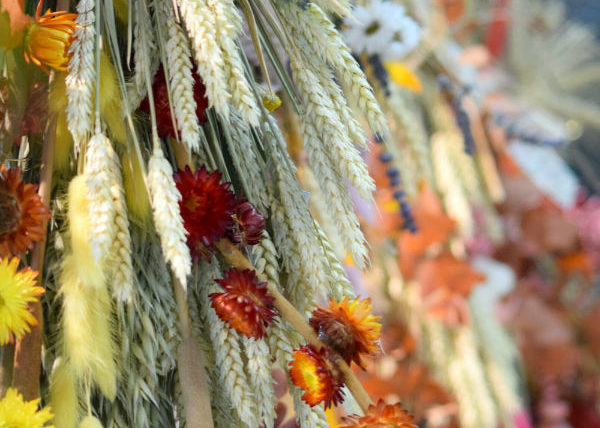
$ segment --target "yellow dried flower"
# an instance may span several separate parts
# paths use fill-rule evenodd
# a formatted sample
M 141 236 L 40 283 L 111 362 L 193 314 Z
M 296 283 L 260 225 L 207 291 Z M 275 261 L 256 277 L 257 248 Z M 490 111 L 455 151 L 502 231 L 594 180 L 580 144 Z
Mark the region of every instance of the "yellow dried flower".
M 280 106 L 282 102 L 281 100 L 275 93 L 271 92 L 270 94 L 263 96 L 263 97 L 262 101 L 265 108 L 270 112 L 272 112 Z
M 0 259 L 0 345 L 4 345 L 14 338 L 20 339 L 25 333 L 30 331 L 29 326 L 37 323 L 36 318 L 28 311 L 28 303 L 33 302 L 42 294 L 44 293 L 44 289 L 35 285 L 38 272 L 32 270 L 28 268 L 23 269 L 17 272 L 19 263 L 19 259 L 15 257 L 9 260 L 8 258 Z
M 39 399 L 28 401 L 24 401 L 22 395 L 18 393 L 16 389 L 9 388 L 6 393 L 5 397 L 0 402 L 0 427 L 15 428 L 53 428 L 53 425 L 46 425 L 53 417 L 49 407 L 45 407 L 40 410 L 38 408 Z
M 43 0 L 39 1 L 34 21 L 30 26 L 25 37 L 25 54 L 26 58 L 46 71 L 48 66 L 59 71 L 65 71 L 67 68 L 69 57 L 68 51 L 71 43 L 73 34 L 77 25 L 74 21 L 78 14 L 68 13 L 64 11 L 50 12 L 49 10 L 42 16 L 40 16 L 42 8 Z

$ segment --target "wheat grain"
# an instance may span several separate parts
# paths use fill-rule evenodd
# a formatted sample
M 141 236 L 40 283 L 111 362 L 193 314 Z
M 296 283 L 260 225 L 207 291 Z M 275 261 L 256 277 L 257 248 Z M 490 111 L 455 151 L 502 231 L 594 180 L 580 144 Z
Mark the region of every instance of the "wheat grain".
M 164 258 L 170 265 L 176 277 L 185 288 L 187 284 L 187 277 L 191 272 L 191 257 L 189 249 L 186 243 L 186 234 L 179 208 L 179 202 L 181 195 L 177 189 L 173 177 L 173 171 L 170 163 L 166 160 L 158 142 L 156 140 L 153 154 L 148 165 L 148 185 L 151 196 L 151 201 L 155 225 L 160 239 Z
M 217 31 L 214 15 L 204 0 L 177 0 L 181 16 L 185 24 L 191 43 L 199 73 L 206 87 L 206 91 L 210 105 L 225 118 L 229 118 L 229 102 L 231 98 L 227 82 L 223 57 L 217 39 Z
M 75 21 L 78 25 L 73 35 L 73 41 L 69 49 L 70 60 L 68 66 L 68 74 L 65 80 L 68 102 L 66 110 L 68 127 L 72 135 L 77 148 L 81 149 L 84 142 L 91 133 L 92 129 L 92 112 L 93 86 L 89 83 L 95 81 L 94 49 L 95 31 L 94 25 L 95 21 L 94 0 L 81 0 L 77 6 L 78 16 Z

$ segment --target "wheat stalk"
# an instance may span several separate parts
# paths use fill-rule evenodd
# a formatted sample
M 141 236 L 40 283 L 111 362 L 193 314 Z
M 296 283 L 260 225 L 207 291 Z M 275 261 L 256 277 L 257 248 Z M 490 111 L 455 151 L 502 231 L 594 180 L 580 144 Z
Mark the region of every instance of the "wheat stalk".
M 133 274 L 131 248 L 131 240 L 129 228 L 129 221 L 127 213 L 127 206 L 123 186 L 123 181 L 120 161 L 117 154 L 111 146 L 107 149 L 108 171 L 109 179 L 111 184 L 110 191 L 113 201 L 115 213 L 115 236 L 111 246 L 107 263 L 112 270 L 112 275 L 111 279 L 113 294 L 117 299 L 124 302 L 130 300 L 133 292 Z
M 355 262 L 360 268 L 364 266 L 368 258 L 364 237 L 348 196 L 348 191 L 343 183 L 338 179 L 330 168 L 325 150 L 318 137 L 317 131 L 313 116 L 309 114 L 301 125 L 301 131 L 311 166 L 315 173 L 325 197 L 331 204 L 330 208 L 343 242 L 347 249 L 351 251 Z
M 170 82 L 171 99 L 173 103 L 174 114 L 177 125 L 181 132 L 181 140 L 189 150 L 198 151 L 200 142 L 200 127 L 196 112 L 197 105 L 194 96 L 194 79 L 192 75 L 193 71 L 189 42 L 175 16 L 171 0 L 162 0 L 158 5 L 157 14 L 162 17 L 161 23 L 168 37 L 166 45 L 166 57 Z
M 111 193 L 111 183 L 109 153 L 113 151 L 111 143 L 103 133 L 97 133 L 89 140 L 86 152 L 84 171 L 87 176 L 87 183 L 90 217 L 90 225 L 89 236 L 92 255 L 97 262 L 105 259 L 108 254 L 116 234 L 115 221 L 115 202 Z
M 205 0 L 177 0 L 181 16 L 185 24 L 192 46 L 199 73 L 206 87 L 206 91 L 210 105 L 225 118 L 229 118 L 229 102 L 232 97 L 228 87 L 224 61 L 217 39 L 217 30 L 214 16 Z
M 330 288 L 330 293 L 334 300 L 339 301 L 343 300 L 346 297 L 353 299 L 356 295 L 353 287 L 347 277 L 343 267 L 332 247 L 326 235 L 320 225 L 315 220 L 315 227 L 318 233 L 325 259 L 328 264 L 328 270 L 330 278 L 329 284 Z
M 366 200 L 372 200 L 372 194 L 375 189 L 374 180 L 369 176 L 366 165 L 362 159 L 359 152 L 349 139 L 348 132 L 340 116 L 340 110 L 335 107 L 331 99 L 325 94 L 336 96 L 334 88 L 332 93 L 316 82 L 325 82 L 328 86 L 335 85 L 332 73 L 326 65 L 321 63 L 315 67 L 305 68 L 292 59 L 291 64 L 296 83 L 304 99 L 305 105 L 305 121 L 312 117 L 321 140 L 321 144 L 323 148 L 327 147 L 326 153 L 330 164 L 330 169 L 334 170 L 341 177 L 347 178 L 350 182 Z M 310 146 L 305 148 L 310 151 Z
M 93 86 L 89 83 L 95 81 L 94 49 L 95 31 L 94 25 L 95 21 L 94 9 L 95 5 L 95 0 L 81 0 L 77 6 L 78 16 L 75 21 L 78 25 L 73 34 L 73 41 L 69 49 L 70 60 L 68 66 L 68 73 L 65 81 L 68 100 L 66 111 L 68 127 L 72 135 L 77 148 L 81 149 L 86 137 L 92 133 L 92 102 L 93 96 L 92 92 Z
M 148 187 L 150 192 L 154 221 L 161 243 L 164 258 L 170 265 L 175 275 L 184 288 L 187 286 L 187 277 L 191 272 L 191 257 L 189 249 L 186 243 L 186 234 L 179 208 L 179 202 L 181 195 L 177 189 L 173 177 L 173 171 L 171 165 L 165 158 L 159 143 L 156 139 L 154 146 L 153 154 L 148 165 Z
M 373 91 L 360 67 L 343 41 L 341 36 L 331 21 L 319 6 L 313 3 L 308 3 L 304 9 L 291 2 L 279 1 L 278 5 L 283 12 L 284 18 L 294 30 L 302 34 L 313 50 L 313 54 L 320 56 L 322 60 L 331 65 L 339 75 L 343 89 L 352 105 L 363 113 L 372 131 L 379 133 L 383 136 L 389 135 L 387 122 L 375 98 Z
M 154 39 L 151 18 L 144 0 L 135 1 L 134 7 L 135 15 L 134 40 L 134 62 L 135 66 L 133 80 L 128 87 L 128 96 L 129 106 L 132 111 L 138 108 L 143 99 L 147 96 L 147 80 L 152 82 L 159 67 L 157 51 L 157 46 Z
M 246 78 L 242 61 L 237 47 L 234 40 L 242 29 L 241 19 L 232 0 L 207 0 L 207 3 L 212 10 L 214 15 L 217 32 L 217 41 L 221 48 L 231 96 L 231 102 L 235 108 L 249 125 L 253 126 L 257 126 L 260 113 L 255 97 Z

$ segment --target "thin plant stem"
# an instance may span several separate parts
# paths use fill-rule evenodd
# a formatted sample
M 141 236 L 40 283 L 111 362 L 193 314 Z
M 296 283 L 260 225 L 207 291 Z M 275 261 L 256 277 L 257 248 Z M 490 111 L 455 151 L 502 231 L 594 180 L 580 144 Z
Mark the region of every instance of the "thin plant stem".
M 17 342 L 15 347 L 13 379 L 12 384 L 23 396 L 25 400 L 31 400 L 39 397 L 39 383 L 41 368 L 42 349 L 44 324 L 43 315 L 43 309 L 39 299 L 29 305 L 29 309 L 36 320 L 36 324 L 31 326 L 30 332 Z M 37 191 L 43 204 L 48 205 L 50 200 L 52 184 L 53 162 L 56 138 L 56 117 L 50 119 L 45 135 L 42 149 L 40 185 Z M 42 241 L 36 243 L 32 252 L 31 263 L 31 268 L 38 272 L 37 282 L 39 286 L 43 286 L 43 272 L 46 242 L 45 236 Z M 44 221 L 44 228 L 47 228 L 47 221 Z

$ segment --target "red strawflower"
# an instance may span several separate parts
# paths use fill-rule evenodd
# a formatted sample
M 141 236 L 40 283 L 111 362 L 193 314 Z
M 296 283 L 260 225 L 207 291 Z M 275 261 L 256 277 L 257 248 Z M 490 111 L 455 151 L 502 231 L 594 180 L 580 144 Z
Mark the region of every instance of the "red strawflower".
M 271 308 L 274 298 L 267 294 L 266 283 L 258 280 L 254 271 L 250 270 L 240 271 L 234 268 L 226 272 L 223 279 L 215 280 L 226 291 L 222 293 L 213 293 L 209 295 L 212 306 L 221 320 L 228 323 L 230 327 L 250 338 L 260 339 L 266 336 L 266 327 L 272 323 L 277 313 Z
M 309 322 L 322 339 L 338 352 L 349 365 L 351 361 L 356 362 L 360 367 L 364 368 L 360 355 L 372 355 L 378 352 L 380 347 L 378 342 L 381 336 L 381 325 L 377 322 L 381 318 L 371 314 L 370 298 L 361 300 L 358 297 L 351 302 L 346 297 L 340 304 L 331 299 L 328 307 L 318 307 L 313 313 Z
M 240 201 L 235 209 L 235 216 L 234 214 L 235 226 L 231 232 L 230 237 L 233 242 L 242 243 L 249 245 L 255 245 L 259 243 L 262 238 L 262 233 L 265 227 L 265 219 L 251 203 L 246 201 Z
M 185 228 L 188 233 L 188 244 L 196 258 L 200 255 L 209 256 L 212 250 L 213 243 L 220 239 L 225 238 L 234 225 L 233 215 L 236 204 L 235 196 L 229 189 L 231 183 L 221 183 L 221 173 L 217 171 L 209 173 L 204 166 L 193 173 L 188 166 L 184 171 L 178 171 L 174 176 L 177 187 L 182 197 L 179 205 Z
M 312 407 L 323 402 L 325 409 L 343 402 L 343 380 L 341 374 L 330 360 L 326 347 L 318 351 L 312 345 L 305 345 L 294 351 L 292 360 L 289 365 L 289 371 L 293 384 L 303 389 L 304 393 L 302 399 Z
M 33 248 L 33 242 L 41 242 L 47 233 L 43 222 L 51 217 L 48 207 L 42 203 L 37 192 L 37 185 L 27 184 L 22 181 L 19 168 L 7 169 L 3 164 L 0 168 L 0 258 L 14 256 Z
M 386 405 L 384 401 L 380 399 L 376 406 L 370 405 L 365 416 L 354 415 L 347 417 L 343 417 L 344 422 L 348 424 L 340 428 L 354 428 L 358 427 L 363 428 L 416 428 L 416 425 L 412 424 L 413 417 L 404 410 L 399 403 L 392 405 Z
M 167 85 L 162 65 L 155 76 L 154 81 L 152 86 L 155 108 L 158 132 L 160 137 L 170 136 L 175 137 L 176 133 L 173 127 L 173 122 L 169 102 Z M 200 124 L 205 123 L 207 119 L 204 111 L 208 108 L 208 100 L 205 94 L 205 87 L 197 73 L 193 72 L 194 82 L 194 99 L 196 103 L 196 110 L 195 112 Z M 145 98 L 140 105 L 140 109 L 149 114 L 150 112 L 149 99 Z

